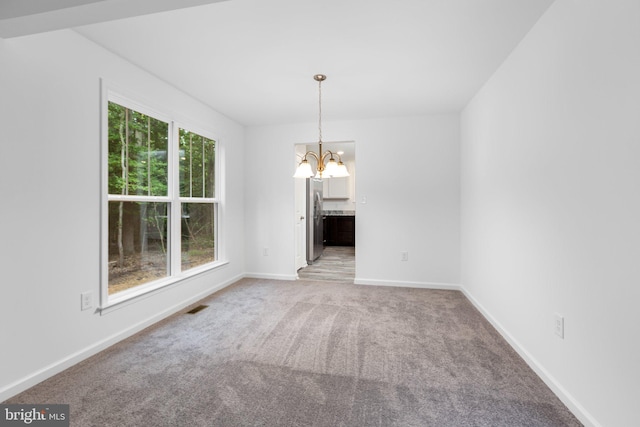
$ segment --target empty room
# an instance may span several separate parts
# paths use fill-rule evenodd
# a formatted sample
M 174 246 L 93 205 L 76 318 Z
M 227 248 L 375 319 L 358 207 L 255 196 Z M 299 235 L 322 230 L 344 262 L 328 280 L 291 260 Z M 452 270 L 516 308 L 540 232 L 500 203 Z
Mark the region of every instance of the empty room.
M 638 426 L 640 390 L 640 123 L 640 1 L 636 0 L 57 0 L 0 0 L 0 375 L 0 425 L 145 426 Z

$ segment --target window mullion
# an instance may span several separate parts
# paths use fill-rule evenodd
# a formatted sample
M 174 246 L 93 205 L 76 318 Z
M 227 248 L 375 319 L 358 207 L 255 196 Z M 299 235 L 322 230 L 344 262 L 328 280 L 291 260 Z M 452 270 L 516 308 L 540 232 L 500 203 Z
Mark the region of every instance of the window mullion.
M 169 257 L 171 276 L 179 275 L 181 271 L 181 229 L 182 209 L 180 200 L 179 163 L 180 159 L 179 152 L 180 148 L 179 143 L 179 129 L 176 123 L 172 121 L 170 125 L 171 129 L 170 133 L 169 148 L 170 157 L 169 166 L 169 194 L 171 201 L 171 227 L 170 231 L 171 235 L 170 255 Z

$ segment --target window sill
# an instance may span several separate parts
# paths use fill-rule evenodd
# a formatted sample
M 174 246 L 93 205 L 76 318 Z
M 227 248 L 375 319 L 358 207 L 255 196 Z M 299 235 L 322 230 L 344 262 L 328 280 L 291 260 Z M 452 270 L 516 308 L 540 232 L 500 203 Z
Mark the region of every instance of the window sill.
M 135 288 L 118 293 L 108 297 L 106 304 L 99 307 L 98 312 L 102 315 L 108 314 L 114 311 L 138 301 L 156 294 L 196 276 L 215 270 L 227 265 L 229 261 L 215 261 L 215 262 L 191 269 L 183 273 L 179 276 L 161 279 Z

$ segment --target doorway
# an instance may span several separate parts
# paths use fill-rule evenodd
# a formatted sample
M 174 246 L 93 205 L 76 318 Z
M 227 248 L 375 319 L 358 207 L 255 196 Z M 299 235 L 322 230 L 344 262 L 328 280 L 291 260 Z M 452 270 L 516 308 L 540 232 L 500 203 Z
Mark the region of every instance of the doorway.
M 323 152 L 329 151 L 336 153 L 348 169 L 350 176 L 342 178 L 326 178 L 322 180 L 322 212 L 324 248 L 319 258 L 308 262 L 307 250 L 309 235 L 307 231 L 309 218 L 307 211 L 308 186 L 305 179 L 295 179 L 295 268 L 299 279 L 345 281 L 353 283 L 355 276 L 355 232 L 356 210 L 356 176 L 355 141 L 344 142 L 323 142 Z M 295 145 L 296 165 L 307 151 L 318 152 L 318 143 L 312 144 L 299 144 Z M 315 172 L 317 162 L 309 156 L 309 160 Z
M 298 278 L 304 280 L 342 281 L 353 283 L 355 276 L 355 246 L 325 246 L 322 256 L 314 263 L 298 270 Z

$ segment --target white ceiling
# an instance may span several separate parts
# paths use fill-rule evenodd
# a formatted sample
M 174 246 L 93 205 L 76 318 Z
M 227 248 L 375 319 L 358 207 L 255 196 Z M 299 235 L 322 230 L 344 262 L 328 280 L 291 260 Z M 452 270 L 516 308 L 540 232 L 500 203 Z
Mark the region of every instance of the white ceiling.
M 16 37 L 66 28 L 165 11 L 222 1 L 227 0 L 0 0 L 0 37 L 5 38 Z
M 515 47 L 554 0 L 230 0 L 205 5 L 77 27 L 77 31 L 244 125 L 257 125 L 315 121 L 317 117 L 317 84 L 311 77 L 322 72 L 329 77 L 323 84 L 323 120 L 338 120 L 453 112 L 460 111 Z

